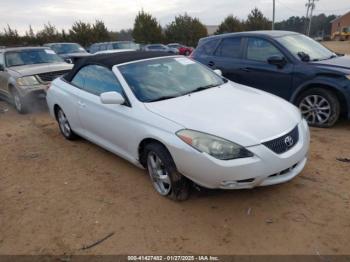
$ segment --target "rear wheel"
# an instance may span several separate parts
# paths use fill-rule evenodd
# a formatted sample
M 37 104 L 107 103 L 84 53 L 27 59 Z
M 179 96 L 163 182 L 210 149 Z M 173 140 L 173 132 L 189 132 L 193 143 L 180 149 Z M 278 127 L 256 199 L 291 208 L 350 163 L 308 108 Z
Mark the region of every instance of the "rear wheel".
M 13 89 L 11 93 L 12 93 L 12 97 L 14 105 L 18 113 L 22 114 L 26 114 L 28 111 L 28 107 L 27 102 L 25 98 L 26 97 L 21 96 L 17 90 L 15 89 Z
M 69 140 L 73 140 L 77 137 L 73 130 L 72 130 L 68 120 L 65 114 L 62 109 L 58 108 L 56 112 L 59 128 L 62 134 L 65 138 Z
M 147 168 L 153 185 L 155 189 L 160 195 L 165 196 L 173 200 L 182 201 L 188 199 L 190 191 L 190 184 L 189 180 L 178 172 L 171 156 L 167 149 L 163 145 L 156 143 L 152 143 L 147 145 L 146 146 L 144 152 L 146 157 L 147 163 Z
M 313 88 L 302 93 L 297 102 L 297 104 L 303 116 L 309 124 L 309 125 L 317 127 L 331 127 L 336 123 L 339 118 L 340 114 L 340 104 L 338 99 L 334 93 L 328 90 L 321 88 Z

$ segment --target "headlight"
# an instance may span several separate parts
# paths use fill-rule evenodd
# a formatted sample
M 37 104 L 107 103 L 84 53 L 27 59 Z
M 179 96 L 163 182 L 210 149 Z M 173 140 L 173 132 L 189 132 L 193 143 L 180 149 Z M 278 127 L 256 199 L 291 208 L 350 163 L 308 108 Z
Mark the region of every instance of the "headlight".
M 35 76 L 24 76 L 26 77 L 21 77 L 16 80 L 17 85 L 22 86 L 28 86 L 39 85 L 40 83 Z
M 186 143 L 201 152 L 204 152 L 218 159 L 223 160 L 228 160 L 240 158 L 252 157 L 253 155 L 252 153 L 243 147 L 227 140 L 211 135 L 196 131 L 190 130 L 184 129 L 186 130 L 181 130 L 176 133 L 177 136 Z

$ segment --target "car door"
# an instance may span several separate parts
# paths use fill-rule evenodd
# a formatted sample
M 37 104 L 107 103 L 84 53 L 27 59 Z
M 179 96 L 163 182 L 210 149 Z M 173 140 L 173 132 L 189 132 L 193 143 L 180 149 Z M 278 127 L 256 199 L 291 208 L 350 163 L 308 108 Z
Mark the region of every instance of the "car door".
M 241 76 L 242 72 L 240 69 L 243 62 L 242 57 L 242 37 L 228 37 L 222 39 L 220 43 L 216 49 L 212 57 L 208 59 L 207 65 L 213 69 L 220 69 L 225 77 L 233 81 L 237 82 L 241 82 Z
M 106 104 L 102 104 L 100 98 L 100 94 L 111 91 L 117 92 L 125 96 L 121 85 L 112 71 L 108 68 L 97 65 L 91 65 L 84 67 L 84 79 L 83 92 L 78 101 L 78 113 L 85 136 L 96 143 L 110 150 L 125 156 L 128 156 L 128 148 L 130 136 L 130 121 L 128 118 L 132 109 L 126 102 L 124 105 Z
M 284 54 L 271 42 L 269 40 L 257 37 L 247 37 L 244 41 L 244 61 L 240 69 L 242 71 L 241 76 L 241 83 L 246 85 L 266 91 L 287 99 L 290 94 L 292 86 L 292 82 L 293 64 L 288 62 L 288 61 Z M 286 62 L 283 66 L 279 66 L 271 64 L 267 60 L 273 56 L 285 57 L 284 58 Z

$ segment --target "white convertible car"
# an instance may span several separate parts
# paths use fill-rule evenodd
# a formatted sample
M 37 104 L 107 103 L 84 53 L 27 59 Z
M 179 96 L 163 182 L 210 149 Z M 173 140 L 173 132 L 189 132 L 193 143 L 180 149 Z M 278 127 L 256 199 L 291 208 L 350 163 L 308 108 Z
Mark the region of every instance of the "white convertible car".
M 219 71 L 214 72 L 203 65 L 188 58 L 161 53 L 136 51 L 93 56 L 84 58 L 78 62 L 70 73 L 52 82 L 47 94 L 47 101 L 51 115 L 58 121 L 59 127 L 64 137 L 71 140 L 78 136 L 85 138 L 143 168 L 147 169 L 154 187 L 158 193 L 176 200 L 183 200 L 188 197 L 191 181 L 206 188 L 237 189 L 271 185 L 289 181 L 300 173 L 306 164 L 310 138 L 308 125 L 295 106 L 271 94 L 231 82 L 221 76 Z

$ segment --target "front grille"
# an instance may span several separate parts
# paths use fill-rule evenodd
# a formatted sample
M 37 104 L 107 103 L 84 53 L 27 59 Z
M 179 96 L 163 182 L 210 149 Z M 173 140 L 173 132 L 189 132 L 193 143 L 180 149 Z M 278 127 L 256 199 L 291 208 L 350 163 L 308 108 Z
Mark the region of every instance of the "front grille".
M 287 134 L 282 136 L 282 137 L 277 138 L 270 141 L 264 142 L 263 145 L 264 145 L 274 152 L 278 154 L 281 154 L 286 152 L 296 145 L 297 144 L 299 139 L 299 135 L 298 126 L 296 126 L 292 131 Z
M 44 82 L 50 82 L 66 73 L 70 71 L 71 70 L 62 70 L 60 71 L 50 72 L 38 74 L 38 77 Z

